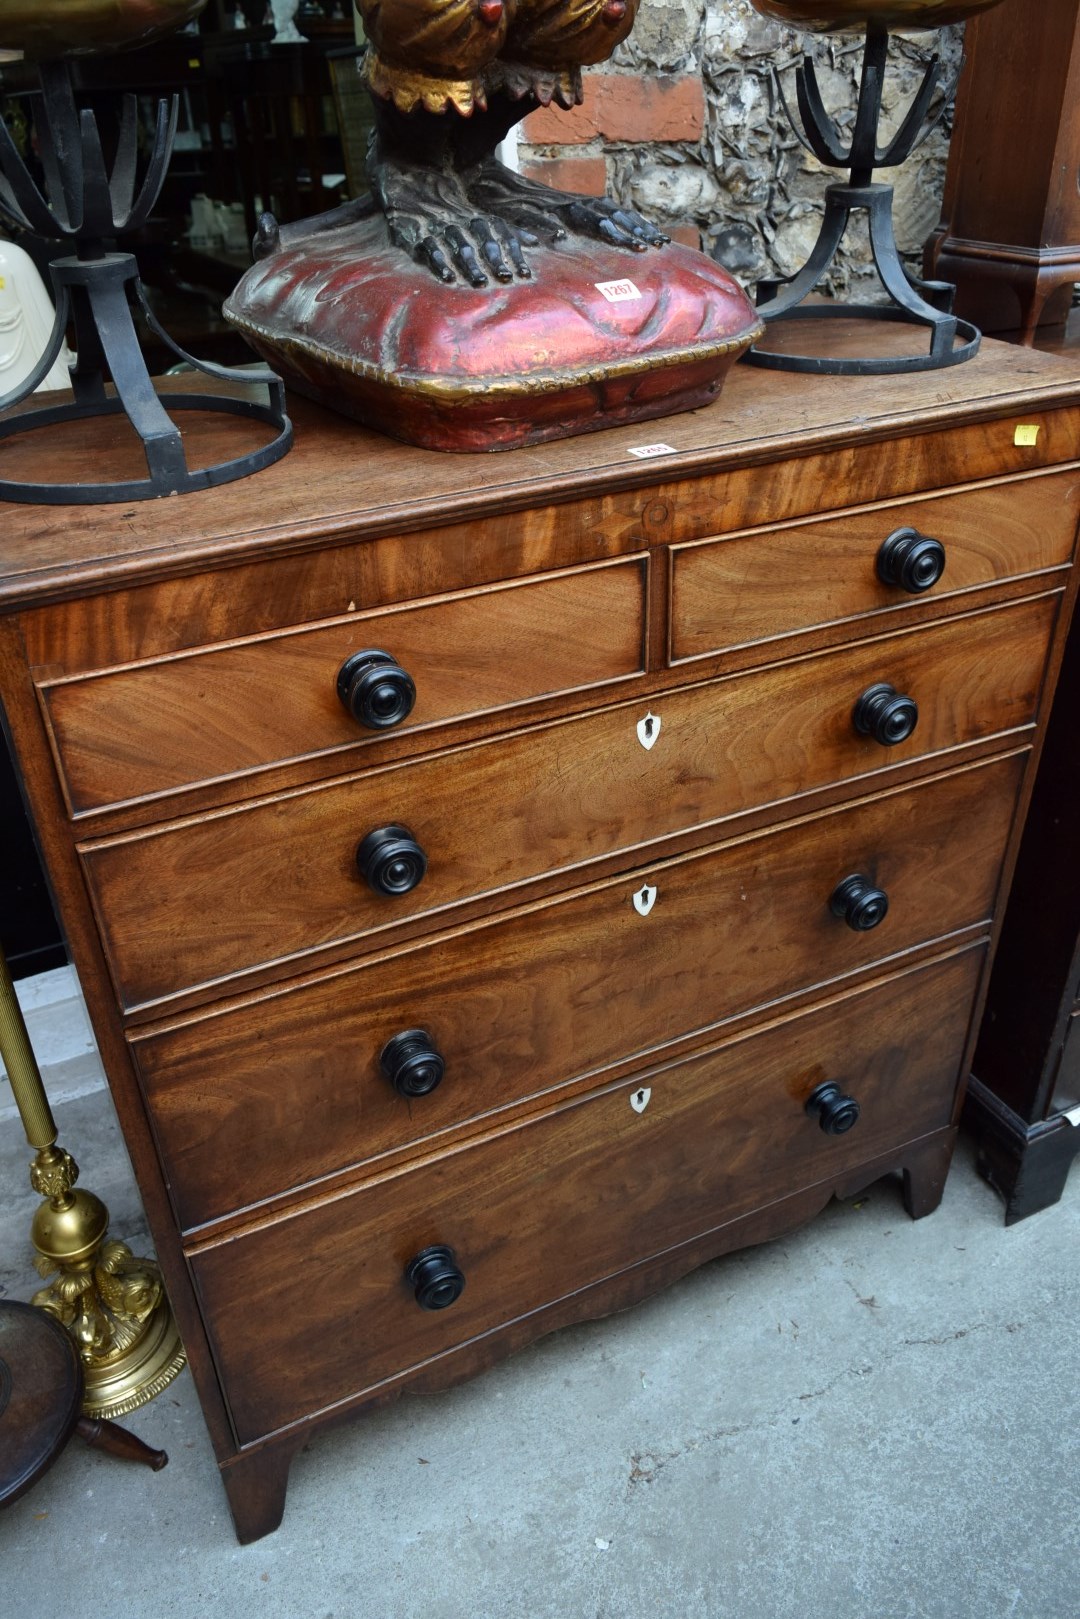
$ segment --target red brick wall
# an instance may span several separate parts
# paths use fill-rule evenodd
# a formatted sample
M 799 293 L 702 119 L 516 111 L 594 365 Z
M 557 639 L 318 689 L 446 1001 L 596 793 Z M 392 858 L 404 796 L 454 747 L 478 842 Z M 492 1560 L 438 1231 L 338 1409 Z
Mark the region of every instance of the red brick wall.
M 522 173 L 556 188 L 598 196 L 610 191 L 612 177 L 609 169 L 610 147 L 630 145 L 639 150 L 652 144 L 686 143 L 696 151 L 705 129 L 705 95 L 700 73 L 662 75 L 612 71 L 585 71 L 583 105 L 569 112 L 554 106 L 534 112 L 520 125 L 519 150 Z M 689 224 L 671 231 L 677 238 L 697 247 L 700 232 Z

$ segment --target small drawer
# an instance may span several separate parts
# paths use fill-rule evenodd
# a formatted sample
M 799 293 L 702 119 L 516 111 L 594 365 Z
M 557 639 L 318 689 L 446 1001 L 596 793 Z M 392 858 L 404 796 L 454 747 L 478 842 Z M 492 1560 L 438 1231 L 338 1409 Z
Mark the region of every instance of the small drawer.
M 132 1046 L 180 1225 L 190 1228 L 315 1179 L 459 1126 L 616 1063 L 640 1062 L 669 1043 L 763 1004 L 833 981 L 955 932 L 989 924 L 1026 755 L 1014 755 L 693 856 L 685 856 L 500 920 L 293 988 L 133 1037 Z M 237 1175 L 237 1142 L 243 1142 L 243 1172 Z M 838 901 L 830 904 L 844 880 L 855 877 Z
M 918 498 L 780 528 L 760 529 L 673 548 L 669 659 L 675 663 L 886 612 L 895 612 L 923 600 L 945 601 L 963 592 L 1066 565 L 1072 554 L 1080 506 L 1080 470 L 1075 469 L 927 498 Z
M 1057 597 L 1047 597 L 655 697 L 652 704 L 626 705 L 243 806 L 82 845 L 82 857 L 119 994 L 130 1008 L 321 949 L 351 943 L 483 895 L 516 903 L 515 887 L 546 874 L 580 871 L 590 863 L 724 821 L 767 804 L 786 806 L 814 789 L 871 776 L 894 764 L 935 757 L 968 742 L 1021 730 L 1034 720 Z M 918 702 L 918 721 L 910 738 L 892 745 L 856 728 L 855 717 L 885 685 Z
M 41 684 L 40 692 L 70 809 L 76 814 L 248 772 L 279 762 L 372 746 L 389 734 L 429 731 L 449 722 L 632 676 L 643 669 L 647 559 L 636 557 L 407 606 L 362 613 L 137 665 Z M 367 650 L 387 655 L 377 663 L 356 658 Z
M 764 1203 L 820 1183 L 836 1183 L 855 1167 L 949 1124 L 982 951 L 975 949 L 761 1030 L 711 1052 L 590 1093 L 541 1116 L 196 1252 L 189 1260 L 239 1441 L 247 1444 L 304 1416 L 361 1396 L 509 1323 L 737 1218 Z M 422 1308 L 405 1273 L 416 1256 L 439 1244 L 450 1248 L 465 1290 L 445 1309 Z M 806 1104 L 827 1083 L 858 1103 L 858 1121 L 844 1134 L 827 1135 Z

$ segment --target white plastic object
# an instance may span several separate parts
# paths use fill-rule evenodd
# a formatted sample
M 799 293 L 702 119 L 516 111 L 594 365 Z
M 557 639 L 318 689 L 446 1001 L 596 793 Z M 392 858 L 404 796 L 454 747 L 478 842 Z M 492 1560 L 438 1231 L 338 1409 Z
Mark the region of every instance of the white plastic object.
M 29 255 L 16 244 L 0 239 L 0 397 L 14 392 L 31 372 L 48 345 L 54 322 L 54 308 L 41 276 Z M 69 367 L 74 357 L 65 342 L 49 373 L 36 391 L 66 389 L 70 384 Z
M 271 44 L 292 43 L 305 43 L 304 37 L 296 27 L 295 19 L 299 6 L 299 0 L 271 0 L 271 10 L 276 31 Z

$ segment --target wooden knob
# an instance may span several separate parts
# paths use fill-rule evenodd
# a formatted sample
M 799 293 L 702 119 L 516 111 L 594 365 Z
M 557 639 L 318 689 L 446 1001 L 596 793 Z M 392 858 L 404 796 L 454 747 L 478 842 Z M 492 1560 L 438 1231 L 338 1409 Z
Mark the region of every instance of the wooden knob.
M 917 704 L 911 697 L 901 694 L 889 683 L 877 683 L 866 690 L 857 701 L 853 714 L 854 728 L 861 734 L 870 735 L 883 746 L 895 746 L 907 740 L 915 730 L 919 715 Z
M 356 849 L 356 862 L 360 873 L 374 892 L 391 897 L 404 895 L 414 889 L 425 876 L 428 858 L 407 827 L 395 823 L 369 832 Z
M 335 686 L 342 704 L 356 721 L 367 728 L 378 730 L 393 728 L 407 718 L 415 703 L 416 689 L 412 678 L 389 653 L 375 648 L 353 653 L 340 668 Z
M 848 1132 L 858 1121 L 860 1114 L 859 1104 L 854 1098 L 844 1095 L 839 1085 L 833 1082 L 827 1082 L 820 1085 L 812 1092 L 805 1105 L 805 1110 L 809 1117 L 816 1117 L 823 1132 L 830 1135 L 839 1135 Z
M 889 902 L 887 894 L 874 886 L 868 878 L 860 874 L 854 874 L 844 879 L 833 891 L 829 903 L 833 915 L 843 919 L 851 929 L 858 932 L 869 931 L 877 927 L 884 919 L 888 912 Z
M 946 552 L 941 542 L 911 527 L 906 527 L 897 530 L 885 540 L 878 551 L 876 563 L 878 575 L 882 582 L 913 594 L 920 594 L 930 589 L 939 582 L 945 570 Z
M 434 1245 L 424 1249 L 411 1260 L 405 1271 L 406 1280 L 413 1287 L 416 1301 L 421 1308 L 427 1310 L 441 1310 L 455 1304 L 465 1287 L 465 1276 L 455 1262 L 453 1250 L 445 1245 Z
M 428 1095 L 438 1087 L 444 1077 L 445 1061 L 425 1030 L 415 1029 L 404 1031 L 395 1036 L 384 1046 L 379 1059 L 384 1074 L 399 1095 L 410 1098 Z

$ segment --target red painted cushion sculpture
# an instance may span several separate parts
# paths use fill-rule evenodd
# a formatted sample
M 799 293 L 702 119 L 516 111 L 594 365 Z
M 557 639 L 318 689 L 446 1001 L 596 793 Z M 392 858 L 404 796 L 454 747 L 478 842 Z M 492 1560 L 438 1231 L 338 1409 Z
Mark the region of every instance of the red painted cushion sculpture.
M 760 320 L 737 283 L 706 255 L 673 245 L 643 217 L 610 201 L 552 191 L 514 173 L 497 160 L 494 149 L 516 122 L 540 105 L 572 106 L 581 101 L 581 65 L 603 60 L 632 28 L 638 0 L 358 0 L 371 45 L 363 69 L 375 108 L 375 133 L 367 166 L 372 195 L 314 220 L 280 228 L 267 216 L 257 243 L 257 262 L 227 302 L 224 312 L 297 388 L 400 438 L 431 447 L 466 450 L 506 448 L 697 407 L 715 398 L 730 367 L 761 332 Z

